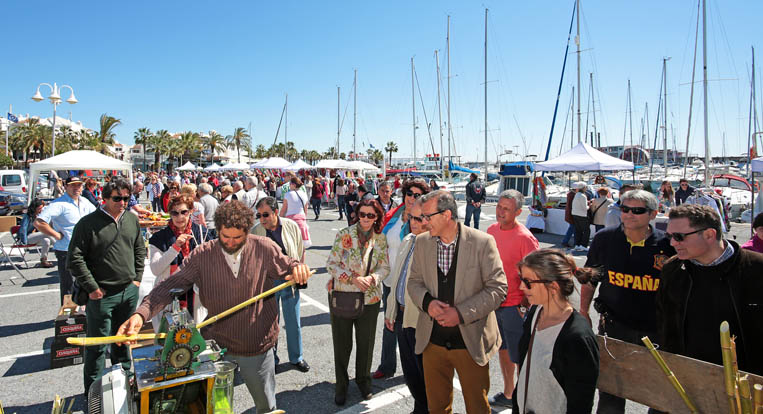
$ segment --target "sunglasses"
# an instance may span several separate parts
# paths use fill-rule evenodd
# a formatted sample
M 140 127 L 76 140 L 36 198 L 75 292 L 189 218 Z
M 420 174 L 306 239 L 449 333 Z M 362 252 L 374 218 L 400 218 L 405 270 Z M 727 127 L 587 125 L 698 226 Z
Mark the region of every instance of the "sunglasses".
M 189 210 L 185 209 L 187 210 L 175 211 L 171 211 L 170 214 L 171 216 L 175 217 L 180 215 L 185 216 L 189 214 L 190 212 L 190 210 Z
M 256 218 L 259 219 L 262 217 L 267 218 L 269 218 L 271 214 L 272 213 L 266 212 L 264 213 L 256 213 Z
M 364 218 L 372 219 L 372 220 L 377 218 L 377 216 L 375 213 L 371 213 L 359 212 L 358 214 L 359 218 L 363 219 Z
M 111 197 L 112 201 L 117 202 L 123 202 L 121 201 L 127 202 L 130 200 L 130 196 L 123 196 L 125 197 L 118 196 L 115 196 Z
M 409 197 L 414 197 L 412 198 L 417 199 L 422 196 L 422 193 L 416 193 L 410 190 L 409 190 L 407 191 L 406 191 L 405 195 Z
M 446 211 L 447 210 L 440 210 L 430 214 L 422 214 L 422 216 L 420 216 L 421 221 L 425 220 L 430 221 L 433 216 L 440 214 Z
M 541 279 L 535 280 L 531 280 L 520 276 L 520 279 L 524 286 L 528 289 L 532 289 L 532 284 L 545 284 L 552 283 L 555 281 L 549 280 L 539 280 Z
M 646 213 L 650 211 L 651 210 L 645 207 L 635 207 L 621 206 L 621 212 L 624 213 L 631 213 L 635 215 L 641 215 Z
M 424 219 L 424 217 L 420 216 L 410 216 L 410 219 L 417 222 L 418 223 L 422 223 Z
M 709 228 L 704 228 L 690 232 L 684 233 L 666 233 L 666 237 L 670 240 L 671 239 L 675 240 L 677 242 L 683 242 L 686 238 L 687 236 L 701 232 L 708 229 Z

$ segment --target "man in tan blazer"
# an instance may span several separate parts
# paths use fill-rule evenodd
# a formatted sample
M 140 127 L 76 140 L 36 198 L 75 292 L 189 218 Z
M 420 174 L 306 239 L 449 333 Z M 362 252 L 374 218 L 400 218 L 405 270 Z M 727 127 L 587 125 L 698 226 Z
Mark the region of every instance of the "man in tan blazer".
M 501 341 L 494 310 L 504 301 L 507 293 L 507 281 L 494 239 L 485 233 L 465 226 L 458 222 L 456 201 L 448 191 L 439 190 L 421 197 L 423 220 L 429 223 L 431 230 L 417 237 L 408 283 L 408 292 L 415 306 L 421 310 L 416 327 L 416 354 L 422 354 L 429 412 L 435 414 L 452 412 L 452 385 L 454 370 L 458 373 L 465 401 L 467 412 L 490 414 L 490 407 L 488 402 L 489 380 L 489 360 L 498 351 Z

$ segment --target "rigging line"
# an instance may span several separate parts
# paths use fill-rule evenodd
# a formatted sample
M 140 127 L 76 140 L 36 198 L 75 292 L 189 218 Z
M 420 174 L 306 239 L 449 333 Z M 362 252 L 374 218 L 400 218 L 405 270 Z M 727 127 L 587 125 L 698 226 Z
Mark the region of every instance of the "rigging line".
M 491 55 L 493 59 L 498 61 L 498 65 L 503 79 L 514 79 L 510 75 L 504 60 L 500 42 L 500 38 L 495 30 L 497 25 L 493 24 L 493 17 L 491 14 L 488 18 L 491 24 L 489 26 L 489 30 L 494 40 L 488 46 L 493 52 Z M 499 102 L 498 108 L 506 106 L 502 105 L 504 100 L 508 101 L 509 106 L 514 114 L 519 113 L 513 94 L 510 83 L 506 81 L 506 90 L 504 90 L 504 82 L 499 82 L 498 88 L 500 93 L 497 94 Z M 499 125 L 503 124 L 502 112 L 498 110 L 497 115 L 499 119 Z M 507 94 L 508 100 L 503 96 Z
M 518 131 L 519 131 L 519 135 L 523 143 L 524 155 L 526 156 L 528 152 L 528 149 L 527 142 L 522 131 L 520 127 L 517 119 L 515 115 L 513 115 L 514 120 Z
M 568 106 L 568 110 L 565 117 L 565 122 L 563 130 L 562 129 L 563 133 L 560 144 L 559 149 L 558 155 L 561 155 L 562 152 L 564 147 L 564 142 L 566 135 L 567 129 L 567 125 L 570 118 L 570 114 L 572 109 L 572 102 L 574 100 L 574 96 L 571 96 L 571 104 L 569 105 Z
M 286 102 L 283 107 L 281 115 L 275 136 L 273 144 L 274 146 L 276 143 L 279 135 L 280 127 L 281 127 L 284 116 L 286 109 Z
M 601 97 L 600 88 L 598 82 L 596 85 L 591 87 L 594 89 L 594 97 L 597 93 L 599 97 L 599 106 L 601 115 L 600 118 L 602 127 L 597 129 L 602 132 L 605 138 L 608 136 L 607 131 L 607 117 L 604 109 L 606 106 Z M 595 50 L 596 47 L 593 41 L 593 38 L 590 33 L 589 26 L 587 23 L 587 19 L 585 14 L 581 12 L 580 14 L 583 24 L 586 37 L 591 46 L 588 50 Z M 591 63 L 593 73 L 599 73 L 596 58 L 594 53 L 589 53 L 588 57 Z
M 431 133 L 431 125 L 428 120 L 425 108 L 423 104 L 423 96 L 421 90 L 420 85 L 417 74 L 417 72 L 414 68 L 414 76 L 416 80 L 416 84 L 420 96 L 420 100 L 425 119 L 425 122 L 427 126 L 427 130 L 430 142 L 432 148 L 433 154 L 436 153 L 434 148 L 434 144 Z
M 586 122 L 586 123 L 584 139 L 584 142 L 588 142 L 588 132 L 589 122 L 591 107 L 591 94 L 593 89 L 593 85 L 591 84 L 589 88 L 589 95 L 587 98 Z M 592 145 L 593 147 L 593 142 Z
M 697 58 L 697 52 L 699 35 L 698 31 L 699 27 L 700 16 L 701 0 L 698 0 L 697 9 L 698 7 L 695 31 L 695 39 L 692 70 L 692 77 L 690 95 L 689 111 L 686 142 L 686 149 L 684 161 L 683 178 L 686 178 L 689 148 L 691 130 L 692 112 L 692 108 L 694 96 L 694 86 Z

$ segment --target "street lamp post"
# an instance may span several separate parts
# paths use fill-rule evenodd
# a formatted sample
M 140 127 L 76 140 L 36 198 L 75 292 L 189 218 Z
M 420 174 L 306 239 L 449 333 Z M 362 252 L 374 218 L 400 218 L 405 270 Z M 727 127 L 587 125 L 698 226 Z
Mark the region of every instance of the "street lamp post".
M 46 85 L 51 89 L 51 93 L 48 98 L 54 107 L 52 127 L 52 156 L 55 156 L 55 141 L 56 133 L 55 129 L 56 125 L 56 113 L 57 105 L 61 103 L 60 89 L 69 88 L 72 95 L 65 101 L 70 104 L 76 104 L 78 101 L 75 96 L 73 89 L 68 85 L 63 85 L 59 88 L 55 82 L 52 86 L 47 83 L 42 83 L 38 85 L 35 95 L 31 99 L 37 102 L 44 100 L 43 96 L 40 93 L 40 86 Z

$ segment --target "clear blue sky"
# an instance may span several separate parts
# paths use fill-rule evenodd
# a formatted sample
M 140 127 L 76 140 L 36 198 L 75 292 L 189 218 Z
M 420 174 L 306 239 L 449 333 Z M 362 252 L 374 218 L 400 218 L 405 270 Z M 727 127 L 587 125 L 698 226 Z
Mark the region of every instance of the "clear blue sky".
M 116 131 L 119 142 L 131 144 L 137 128 L 203 131 L 214 129 L 225 136 L 252 123 L 254 144 L 272 145 L 286 93 L 289 97 L 288 136 L 299 147 L 325 152 L 336 140 L 337 86 L 341 87 L 341 111 L 347 109 L 339 150 L 352 150 L 352 69 L 358 69 L 358 150 L 363 152 L 369 143 L 381 149 L 390 139 L 398 142 L 400 156 L 412 154 L 411 80 L 410 59 L 415 56 L 417 72 L 436 147 L 439 152 L 434 50 L 440 48 L 444 83 L 446 18 L 451 15 L 451 114 L 456 151 L 467 160 L 484 160 L 483 89 L 484 5 L 490 9 L 488 36 L 488 88 L 489 158 L 516 145 L 520 153 L 541 154 L 547 141 L 574 0 L 543 0 L 523 2 L 419 1 L 271 1 L 147 1 L 109 2 L 85 0 L 5 2 L 1 30 L 5 52 L 0 60 L 0 104 L 3 114 L 11 103 L 15 113 L 52 116 L 52 105 L 29 100 L 40 82 L 72 85 L 80 102 L 76 105 L 62 104 L 58 112 L 95 129 L 103 112 L 123 120 Z M 631 79 L 634 139 L 638 141 L 646 102 L 649 106 L 650 143 L 653 137 L 663 58 L 668 55 L 668 116 L 679 149 L 685 146 L 697 2 L 693 1 L 583 1 L 581 29 L 584 113 L 588 108 L 589 72 L 594 72 L 597 124 L 605 145 L 623 143 L 627 81 Z M 708 7 L 709 124 L 712 154 L 719 155 L 725 133 L 727 154 L 743 153 L 746 144 L 751 46 L 758 50 L 758 76 L 763 65 L 759 19 L 763 12 L 763 1 L 710 1 Z M 575 74 L 575 53 L 569 54 L 552 153 L 558 153 Z M 691 153 L 702 150 L 702 88 L 696 84 Z M 417 90 L 418 155 L 431 152 Z M 763 110 L 763 81 L 758 83 L 759 115 Z M 700 55 L 696 80 L 702 80 Z

